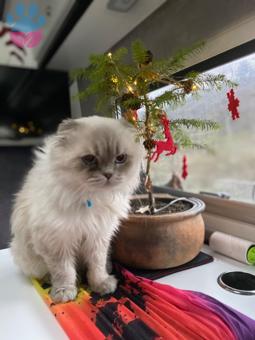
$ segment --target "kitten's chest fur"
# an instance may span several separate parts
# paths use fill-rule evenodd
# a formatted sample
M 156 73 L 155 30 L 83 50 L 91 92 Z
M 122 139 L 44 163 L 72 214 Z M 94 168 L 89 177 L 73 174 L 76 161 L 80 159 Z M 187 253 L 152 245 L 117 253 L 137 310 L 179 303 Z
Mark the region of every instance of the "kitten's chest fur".
M 101 234 L 105 234 L 109 233 L 112 234 L 114 228 L 118 225 L 118 221 L 127 217 L 129 206 L 129 199 L 123 195 L 119 195 L 108 197 L 98 195 L 97 197 L 91 195 L 84 198 L 84 200 L 80 206 L 66 211 L 64 215 L 61 216 L 63 225 L 63 232 L 72 234 L 73 238 L 81 239 L 85 237 L 96 238 Z M 89 207 L 87 201 L 90 201 Z

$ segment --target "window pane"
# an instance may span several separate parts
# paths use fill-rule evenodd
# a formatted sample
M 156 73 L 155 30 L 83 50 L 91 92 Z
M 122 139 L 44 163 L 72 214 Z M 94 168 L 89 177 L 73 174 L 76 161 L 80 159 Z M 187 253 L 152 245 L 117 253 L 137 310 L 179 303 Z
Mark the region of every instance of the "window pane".
M 225 192 L 229 194 L 231 199 L 253 202 L 255 201 L 255 126 L 254 121 L 255 75 L 255 54 L 246 57 L 221 66 L 207 72 L 210 73 L 222 73 L 232 80 L 238 82 L 239 86 L 235 91 L 237 96 L 240 100 L 240 119 L 233 121 L 230 113 L 227 108 L 228 102 L 226 93 L 229 89 L 224 89 L 220 92 L 213 91 L 207 92 L 202 92 L 200 99 L 196 100 L 193 96 L 189 95 L 186 102 L 183 106 L 176 108 L 166 107 L 165 109 L 170 119 L 183 118 L 191 118 L 208 119 L 218 121 L 222 126 L 221 131 L 194 131 L 190 130 L 193 141 L 200 143 L 206 143 L 211 150 L 210 152 L 206 150 L 180 150 L 173 156 L 167 157 L 161 156 L 158 162 L 152 166 L 153 182 L 157 185 L 165 185 L 170 179 L 173 172 L 181 176 L 182 170 L 182 157 L 186 153 L 188 161 L 188 170 L 189 174 L 187 178 L 183 183 L 183 189 L 186 191 L 199 192 L 203 191 L 210 192 Z M 156 96 L 167 88 L 161 89 L 151 92 L 151 96 Z

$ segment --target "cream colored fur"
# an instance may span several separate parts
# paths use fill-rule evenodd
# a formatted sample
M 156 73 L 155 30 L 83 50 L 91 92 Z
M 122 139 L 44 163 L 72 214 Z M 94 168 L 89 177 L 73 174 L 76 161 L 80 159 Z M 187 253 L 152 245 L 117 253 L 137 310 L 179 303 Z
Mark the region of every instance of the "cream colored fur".
M 120 220 L 126 218 L 129 210 L 129 197 L 138 185 L 143 152 L 140 144 L 135 141 L 134 131 L 129 127 L 121 122 L 113 119 L 94 116 L 93 117 L 64 121 L 60 126 L 57 134 L 48 138 L 42 148 L 36 152 L 36 158 L 33 167 L 28 174 L 22 188 L 16 197 L 11 221 L 13 238 L 11 244 L 11 249 L 15 262 L 27 276 L 41 278 L 50 273 L 52 285 L 51 296 L 55 302 L 65 302 L 76 297 L 77 262 L 82 262 L 83 266 L 87 268 L 87 277 L 91 289 L 102 294 L 113 292 L 117 284 L 116 278 L 108 273 L 106 269 L 107 256 L 111 240 L 114 234 L 118 229 Z M 99 173 L 92 175 L 82 168 L 80 157 L 86 154 L 94 153 L 95 148 L 105 148 L 109 142 L 123 152 L 127 153 L 131 160 L 126 172 L 114 175 L 108 185 L 106 178 Z M 85 204 L 88 198 L 94 205 L 90 208 Z

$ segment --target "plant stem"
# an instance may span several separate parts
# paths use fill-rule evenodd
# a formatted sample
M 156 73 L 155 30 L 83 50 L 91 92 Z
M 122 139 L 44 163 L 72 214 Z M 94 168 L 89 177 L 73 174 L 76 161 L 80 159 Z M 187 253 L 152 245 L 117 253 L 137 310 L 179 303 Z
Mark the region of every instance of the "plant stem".
M 146 180 L 145 178 L 146 183 L 145 184 L 146 190 L 148 194 L 149 210 L 150 214 L 154 214 L 155 208 L 155 200 L 153 196 L 152 188 L 152 184 L 150 174 L 150 165 L 151 161 L 150 156 L 151 156 L 149 152 L 148 151 L 147 158 L 146 175 Z
M 147 149 L 147 161 L 146 170 L 145 175 L 146 173 L 145 182 L 145 187 L 148 194 L 149 210 L 150 214 L 154 214 L 155 208 L 155 200 L 153 196 L 152 189 L 152 183 L 150 173 L 151 157 L 151 153 L 152 153 L 151 149 Z M 145 131 L 146 139 L 151 141 L 152 137 L 152 136 L 149 124 L 150 124 L 150 107 L 149 109 L 148 99 L 146 95 L 144 95 L 145 111 L 146 116 L 145 123 Z

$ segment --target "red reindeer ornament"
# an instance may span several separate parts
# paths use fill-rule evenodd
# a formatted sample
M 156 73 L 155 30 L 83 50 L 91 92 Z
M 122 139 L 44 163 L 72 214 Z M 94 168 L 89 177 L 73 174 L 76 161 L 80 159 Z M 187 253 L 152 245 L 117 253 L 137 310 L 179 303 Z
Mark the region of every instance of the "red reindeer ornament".
M 161 122 L 163 126 L 164 130 L 164 134 L 166 139 L 165 141 L 154 141 L 154 142 L 156 149 L 151 157 L 151 160 L 155 160 L 153 161 L 156 162 L 161 154 L 165 151 L 167 151 L 166 156 L 172 155 L 176 153 L 177 149 L 177 147 L 174 143 L 170 130 L 170 120 L 168 120 L 166 114 L 164 113 L 161 118 Z

